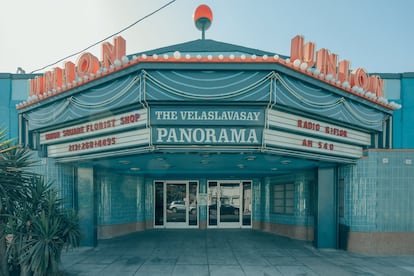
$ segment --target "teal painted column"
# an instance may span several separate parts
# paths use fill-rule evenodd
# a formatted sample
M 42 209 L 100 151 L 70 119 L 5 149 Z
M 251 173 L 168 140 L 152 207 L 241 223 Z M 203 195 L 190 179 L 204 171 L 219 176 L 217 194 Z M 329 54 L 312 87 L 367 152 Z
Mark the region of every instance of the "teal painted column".
M 336 194 L 336 168 L 319 168 L 318 171 L 317 203 L 317 208 L 315 234 L 315 242 L 317 248 L 337 248 L 337 227 Z
M 93 167 L 77 167 L 77 199 L 80 228 L 81 234 L 81 246 L 97 246 L 97 225 L 96 206 L 95 191 L 94 172 Z

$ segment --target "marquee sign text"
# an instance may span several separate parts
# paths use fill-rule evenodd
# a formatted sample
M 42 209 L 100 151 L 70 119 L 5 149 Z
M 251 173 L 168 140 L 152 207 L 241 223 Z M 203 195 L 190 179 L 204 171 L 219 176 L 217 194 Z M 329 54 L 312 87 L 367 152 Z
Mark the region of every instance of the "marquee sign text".
M 176 128 L 156 128 L 156 143 L 167 144 L 237 144 L 259 144 L 258 133 L 257 135 L 258 130 L 253 128 L 245 129 L 247 128 Z
M 88 154 L 101 152 L 107 150 L 115 150 L 129 147 L 144 146 L 148 146 L 150 139 L 150 130 L 144 127 L 143 129 L 133 130 L 112 134 L 104 135 L 96 137 L 92 137 L 58 144 L 48 145 L 47 148 L 48 157 L 60 157 L 75 156 L 81 154 Z
M 318 132 L 323 131 L 327 134 L 343 137 L 347 137 L 348 130 L 344 129 L 330 126 L 326 126 L 321 129 L 321 125 L 320 123 L 307 120 L 297 119 L 297 124 L 298 128 L 302 128 L 310 130 L 314 130 Z
M 205 111 L 183 110 L 179 111 L 175 110 L 169 110 L 155 111 L 155 119 L 158 123 L 162 121 L 187 121 L 185 122 L 194 121 L 214 121 L 216 125 L 218 122 L 227 121 L 233 122 L 237 121 L 248 122 L 259 122 L 261 118 L 261 111 L 249 111 L 231 110 L 227 110 L 211 110 Z
M 40 144 L 49 144 L 56 143 L 68 140 L 78 139 L 94 135 L 127 129 L 133 127 L 142 126 L 147 123 L 147 111 L 143 109 L 142 110 L 138 110 L 120 114 L 76 125 L 66 127 L 43 133 L 40 134 Z
M 238 108 L 220 107 L 204 107 L 204 109 L 196 110 L 186 107 L 178 107 L 174 110 L 164 107 L 154 107 L 151 111 L 151 126 L 153 126 L 153 139 L 154 143 L 166 145 L 170 144 L 189 145 L 193 144 L 202 145 L 257 145 L 261 143 L 261 138 L 262 134 L 261 130 L 264 124 L 264 110 L 250 107 Z
M 271 129 L 265 129 L 264 134 L 264 140 L 266 146 L 273 146 L 301 151 L 306 151 L 321 154 L 335 155 L 343 157 L 356 158 L 360 158 L 362 155 L 362 147 L 323 139 L 319 138 L 313 138 L 302 135 L 295 134 Z
M 321 121 L 302 116 L 269 109 L 268 112 L 268 123 L 269 127 L 278 128 L 308 135 L 316 136 L 331 140 L 343 141 L 349 144 L 353 144 L 367 146 L 371 144 L 371 137 L 369 133 L 358 131 L 352 129 L 339 126 L 338 125 Z M 303 146 L 310 145 L 310 142 L 304 142 Z M 318 143 L 312 143 L 313 146 Z

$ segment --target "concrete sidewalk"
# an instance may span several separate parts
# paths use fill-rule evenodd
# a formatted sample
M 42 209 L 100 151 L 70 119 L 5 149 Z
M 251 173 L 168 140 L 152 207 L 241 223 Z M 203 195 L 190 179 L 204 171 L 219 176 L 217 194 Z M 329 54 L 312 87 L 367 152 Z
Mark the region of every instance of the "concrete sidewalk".
M 190 275 L 334 275 L 414 275 L 414 256 L 377 256 L 353 254 L 339 250 L 317 250 L 310 243 L 298 241 L 272 234 L 251 230 L 234 229 L 228 230 L 200 230 L 150 230 L 114 239 L 101 241 L 96 248 L 81 248 L 63 253 L 62 259 L 65 275 L 126 275 L 179 275 L 183 276 Z

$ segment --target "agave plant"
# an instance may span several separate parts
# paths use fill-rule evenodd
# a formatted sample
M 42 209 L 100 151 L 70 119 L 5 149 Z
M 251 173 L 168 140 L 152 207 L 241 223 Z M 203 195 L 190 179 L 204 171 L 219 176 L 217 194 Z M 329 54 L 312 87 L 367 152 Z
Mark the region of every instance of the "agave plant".
M 33 163 L 30 160 L 28 152 L 13 144 L 13 139 L 6 139 L 7 130 L 0 130 L 0 275 L 9 275 L 9 256 L 7 253 L 7 241 L 10 241 L 10 237 L 12 237 L 12 233 L 8 232 L 9 225 L 15 216 L 17 210 L 20 208 L 19 203 L 24 202 L 28 190 L 26 184 L 30 181 L 30 177 L 24 169 L 28 167 Z
M 31 200 L 27 204 L 26 210 L 30 210 L 30 214 L 26 213 L 29 231 L 25 235 L 30 238 L 23 239 L 24 244 L 20 247 L 19 262 L 22 266 L 31 271 L 36 275 L 53 275 L 59 272 L 59 265 L 61 257 L 61 253 L 64 248 L 79 246 L 80 234 L 77 217 L 74 212 L 65 210 L 61 208 L 61 200 L 57 198 L 57 194 L 50 184 L 45 184 L 41 177 L 40 181 L 36 181 L 32 187 Z
M 10 267 L 24 274 L 42 275 L 54 275 L 58 274 L 61 252 L 66 247 L 74 247 L 79 245 L 80 233 L 77 217 L 74 212 L 62 209 L 61 201 L 51 183 L 46 183 L 42 176 L 30 172 L 29 168 L 34 164 L 31 160 L 30 155 L 26 150 L 9 144 L 0 149 L 0 275 L 9 275 Z

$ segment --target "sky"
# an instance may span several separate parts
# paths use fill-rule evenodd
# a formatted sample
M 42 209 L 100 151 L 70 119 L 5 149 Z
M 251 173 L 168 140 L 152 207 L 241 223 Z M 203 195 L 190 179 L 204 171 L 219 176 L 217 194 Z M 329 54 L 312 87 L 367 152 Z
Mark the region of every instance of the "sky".
M 351 61 L 351 68 L 364 68 L 370 73 L 393 73 L 414 72 L 414 1 L 407 0 L 260 0 L 176 0 L 170 5 L 120 34 L 126 41 L 127 55 L 202 38 L 201 33 L 194 27 L 193 16 L 194 10 L 201 4 L 209 5 L 213 13 L 213 22 L 206 34 L 206 38 L 290 56 L 290 44 L 293 37 L 299 34 L 305 36 L 305 42 L 310 41 L 315 42 L 317 49 L 326 48 L 339 56 L 339 60 L 346 59 Z M 171 1 L 166 0 L 2 0 L 0 22 L 0 73 L 15 73 L 18 67 L 29 73 L 82 50 L 128 26 Z M 86 51 L 100 57 L 101 52 L 100 46 L 96 46 Z M 66 60 L 75 62 L 80 53 Z M 63 61 L 53 66 L 63 67 Z M 54 67 L 49 67 L 37 72 L 44 72 Z M 112 37 L 106 41 L 113 42 Z

